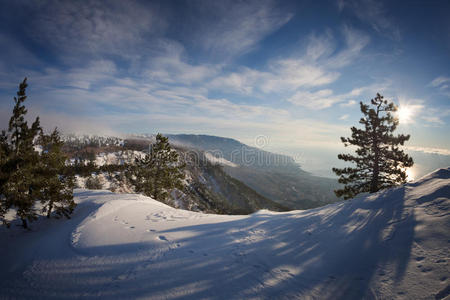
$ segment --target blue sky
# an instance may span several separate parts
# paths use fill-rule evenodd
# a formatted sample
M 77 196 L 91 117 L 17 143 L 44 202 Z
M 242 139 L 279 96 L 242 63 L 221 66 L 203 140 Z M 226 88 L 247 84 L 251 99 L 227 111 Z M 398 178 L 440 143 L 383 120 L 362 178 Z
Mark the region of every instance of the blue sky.
M 307 166 L 331 161 L 342 148 L 339 137 L 350 135 L 349 127 L 355 125 L 360 118 L 359 101 L 367 102 L 379 92 L 399 105 L 405 111 L 399 131 L 412 134 L 408 147 L 416 152 L 450 154 L 450 68 L 450 3 L 446 1 L 213 1 L 2 1 L 0 16 L 0 114 L 2 127 L 6 126 L 17 85 L 26 75 L 29 79 L 28 104 L 31 115 L 39 114 L 45 127 L 57 126 L 67 132 L 107 133 L 198 133 L 232 137 L 251 145 L 262 135 L 266 149 L 291 154 Z

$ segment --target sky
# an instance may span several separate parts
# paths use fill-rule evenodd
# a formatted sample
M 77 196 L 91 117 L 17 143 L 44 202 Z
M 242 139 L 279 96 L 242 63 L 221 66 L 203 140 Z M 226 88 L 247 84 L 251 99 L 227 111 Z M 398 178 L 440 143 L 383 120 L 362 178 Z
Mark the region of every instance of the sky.
M 235 138 L 247 144 L 294 156 L 306 169 L 320 175 L 330 174 L 329 165 L 337 163 L 336 154 L 344 150 L 339 137 L 350 135 L 350 127 L 356 125 L 360 117 L 359 101 L 368 102 L 378 92 L 398 105 L 401 112 L 398 132 L 412 134 L 406 148 L 421 157 L 428 153 L 442 164 L 450 161 L 450 17 L 450 1 L 345 1 L 119 1 L 1 1 L 0 22 L 0 126 L 5 129 L 12 109 L 14 96 L 21 79 L 28 77 L 28 106 L 30 118 L 39 115 L 44 126 L 49 129 L 57 125 L 63 132 L 117 135 L 131 133 L 183 133 L 206 134 Z

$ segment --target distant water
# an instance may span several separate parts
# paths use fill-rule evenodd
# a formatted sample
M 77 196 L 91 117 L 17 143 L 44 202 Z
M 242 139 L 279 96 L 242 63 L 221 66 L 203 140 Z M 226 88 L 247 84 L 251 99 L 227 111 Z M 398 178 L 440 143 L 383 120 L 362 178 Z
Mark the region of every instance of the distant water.
M 337 155 L 345 151 L 332 149 L 301 149 L 297 150 L 289 149 L 290 150 L 280 151 L 272 150 L 275 152 L 280 152 L 284 154 L 290 155 L 300 164 L 302 169 L 315 175 L 325 177 L 336 178 L 336 175 L 331 171 L 332 167 L 345 167 L 345 162 L 338 160 Z M 414 165 L 410 173 L 417 179 L 437 169 L 450 166 L 450 156 L 446 155 L 427 153 L 416 151 L 408 151 L 408 154 L 414 159 Z

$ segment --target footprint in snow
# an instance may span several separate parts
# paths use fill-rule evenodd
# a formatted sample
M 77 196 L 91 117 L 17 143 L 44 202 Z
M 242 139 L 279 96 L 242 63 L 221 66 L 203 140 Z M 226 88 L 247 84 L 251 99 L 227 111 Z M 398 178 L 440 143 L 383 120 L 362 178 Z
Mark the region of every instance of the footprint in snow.
M 165 236 L 161 235 L 156 238 L 163 241 L 167 241 L 168 243 L 168 240 Z
M 416 261 L 421 261 L 426 258 L 422 256 L 419 257 L 418 258 L 417 256 Z

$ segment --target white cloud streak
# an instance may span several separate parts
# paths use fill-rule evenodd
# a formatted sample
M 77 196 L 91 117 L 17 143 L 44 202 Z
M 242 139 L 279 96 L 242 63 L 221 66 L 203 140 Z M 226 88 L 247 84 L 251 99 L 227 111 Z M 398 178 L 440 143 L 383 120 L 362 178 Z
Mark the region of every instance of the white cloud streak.
M 221 56 L 226 58 L 233 57 L 240 55 L 249 51 L 256 47 L 258 42 L 277 30 L 289 21 L 294 16 L 290 13 L 278 8 L 275 1 L 270 0 L 252 1 L 203 1 L 197 2 L 196 10 L 199 14 L 197 19 L 193 23 L 194 32 L 193 37 L 194 41 L 198 42 L 202 47 L 215 56 Z M 205 26 L 206 20 L 208 25 Z
M 34 37 L 37 43 L 45 43 L 51 46 L 55 54 L 64 53 L 63 60 L 78 59 L 81 54 L 89 54 L 98 56 L 104 54 L 116 54 L 130 58 L 138 54 L 136 51 L 149 46 L 147 37 L 153 34 L 164 32 L 167 25 L 165 19 L 160 17 L 155 6 L 149 9 L 136 1 L 128 1 L 112 0 L 105 4 L 98 1 L 42 1 L 34 8 L 37 17 L 33 19 L 30 35 Z
M 346 9 L 352 12 L 361 22 L 369 24 L 375 31 L 382 35 L 390 38 L 397 41 L 401 40 L 401 35 L 399 27 L 395 23 L 390 16 L 384 5 L 381 1 L 373 0 L 338 0 L 337 2 L 339 11 Z
M 262 70 L 257 70 L 244 67 L 237 71 L 219 76 L 210 83 L 211 88 L 245 94 L 258 93 L 266 94 L 279 92 L 306 93 L 310 92 L 309 88 L 324 86 L 332 83 L 339 79 L 340 75 L 339 69 L 352 63 L 360 54 L 363 49 L 369 42 L 369 37 L 360 32 L 346 26 L 342 28 L 342 34 L 345 40 L 345 47 L 337 52 L 337 47 L 333 40 L 332 32 L 327 30 L 323 36 L 311 35 L 302 54 L 297 54 L 289 58 L 277 59 L 270 61 L 266 69 Z M 333 100 L 322 101 L 333 104 Z M 324 103 L 321 108 L 330 107 Z M 297 97 L 293 94 L 291 100 Z
M 405 149 L 411 151 L 421 152 L 430 154 L 449 155 L 450 157 L 450 151 L 449 149 L 441 148 L 424 147 L 416 146 L 405 146 Z

